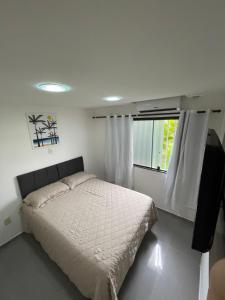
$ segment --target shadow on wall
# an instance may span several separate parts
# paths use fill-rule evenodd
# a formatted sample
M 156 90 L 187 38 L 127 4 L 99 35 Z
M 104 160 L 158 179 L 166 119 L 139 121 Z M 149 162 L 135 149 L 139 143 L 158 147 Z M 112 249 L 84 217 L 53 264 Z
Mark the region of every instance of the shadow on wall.
M 17 179 L 15 176 L 14 180 L 15 188 L 17 197 L 22 203 L 21 193 L 20 195 L 20 190 Z
M 0 215 L 0 221 L 1 219 L 0 228 L 0 245 L 1 245 L 5 243 L 15 236 L 22 232 L 22 224 L 21 219 L 20 210 L 22 203 L 22 201 L 17 180 L 18 179 L 14 178 L 14 182 L 16 191 L 16 198 L 11 200 L 11 201 L 1 208 Z

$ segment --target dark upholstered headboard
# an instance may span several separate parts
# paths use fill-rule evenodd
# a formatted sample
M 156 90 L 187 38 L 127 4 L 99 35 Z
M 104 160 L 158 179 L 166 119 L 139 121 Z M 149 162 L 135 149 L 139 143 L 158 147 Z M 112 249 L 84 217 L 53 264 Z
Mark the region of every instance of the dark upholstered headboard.
M 17 178 L 20 190 L 21 195 L 23 199 L 30 193 L 34 191 L 51 183 L 53 183 L 65 177 L 84 170 L 83 158 L 82 157 L 78 157 L 78 158 L 73 159 L 57 164 L 41 169 L 17 176 Z

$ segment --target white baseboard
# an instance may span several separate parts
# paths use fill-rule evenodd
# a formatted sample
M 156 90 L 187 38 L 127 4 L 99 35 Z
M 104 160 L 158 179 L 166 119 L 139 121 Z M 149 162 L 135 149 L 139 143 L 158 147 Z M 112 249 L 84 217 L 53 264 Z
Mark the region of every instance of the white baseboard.
M 22 234 L 23 231 L 20 232 L 14 235 L 7 240 L 0 244 L 0 248 L 1 247 L 9 242 L 21 234 Z

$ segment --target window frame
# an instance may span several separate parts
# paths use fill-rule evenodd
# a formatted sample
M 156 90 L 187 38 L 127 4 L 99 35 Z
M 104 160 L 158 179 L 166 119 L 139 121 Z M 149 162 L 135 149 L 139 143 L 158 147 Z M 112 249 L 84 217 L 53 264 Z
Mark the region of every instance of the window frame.
M 179 116 L 162 116 L 158 117 L 135 117 L 134 116 L 133 121 L 146 121 L 163 120 L 179 120 Z M 165 174 L 167 173 L 167 170 L 160 169 L 147 166 L 137 164 L 133 163 L 133 166 L 139 168 L 149 170 L 156 172 L 162 173 Z

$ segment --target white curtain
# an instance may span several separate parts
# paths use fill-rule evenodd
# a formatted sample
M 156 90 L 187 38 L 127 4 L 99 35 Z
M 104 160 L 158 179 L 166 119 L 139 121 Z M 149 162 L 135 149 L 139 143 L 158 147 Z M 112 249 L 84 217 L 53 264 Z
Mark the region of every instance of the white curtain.
M 192 111 L 182 111 L 180 115 L 179 123 L 176 134 L 173 151 L 166 179 L 166 203 L 169 208 L 170 209 L 185 217 L 192 218 L 194 217 L 190 215 L 190 209 L 194 213 L 197 207 L 197 203 L 200 180 L 205 148 L 207 136 L 208 128 L 209 112 L 203 113 L 199 113 Z
M 133 120 L 131 116 L 127 117 L 123 115 L 122 117 L 112 116 L 114 117 L 107 116 L 106 121 L 106 132 L 105 149 L 106 147 L 105 156 L 105 172 L 106 180 L 113 183 L 129 188 L 133 188 Z

